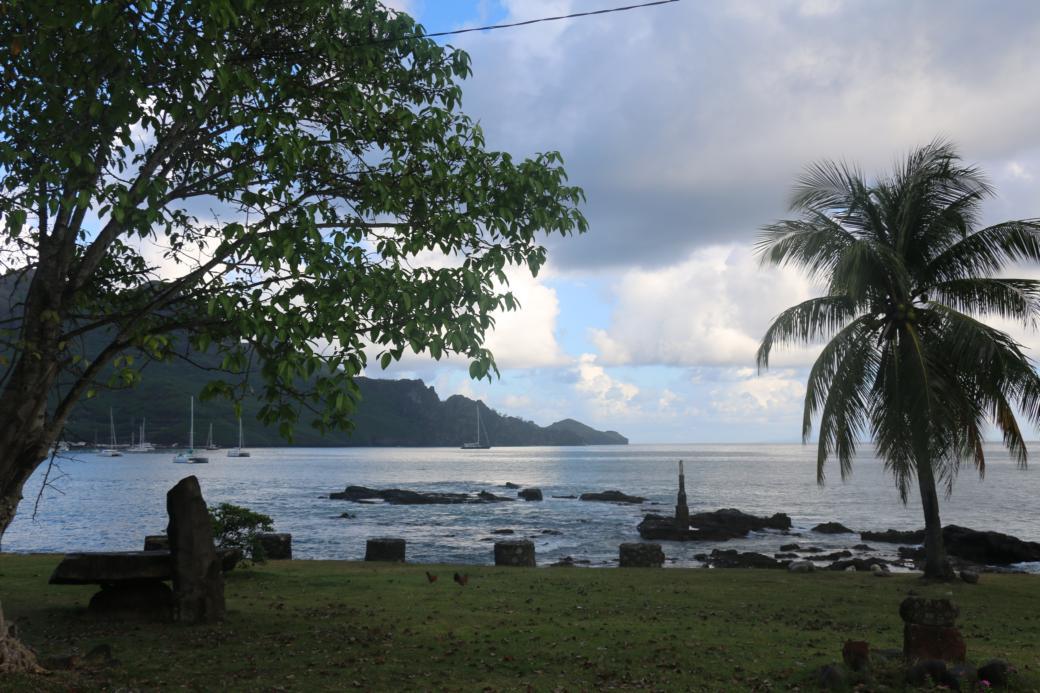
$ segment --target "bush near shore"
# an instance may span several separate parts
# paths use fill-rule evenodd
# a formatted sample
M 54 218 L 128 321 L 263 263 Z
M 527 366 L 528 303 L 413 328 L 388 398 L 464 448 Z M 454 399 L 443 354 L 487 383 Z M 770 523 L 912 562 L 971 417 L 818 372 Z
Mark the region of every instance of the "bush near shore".
M 1007 659 L 1019 669 L 1012 684 L 1018 690 L 1040 690 L 1040 578 L 1029 575 L 984 575 L 981 584 L 927 584 L 909 574 L 880 579 L 868 574 L 820 572 L 795 575 L 779 571 L 679 569 L 512 569 L 483 566 L 396 565 L 333 561 L 277 561 L 231 573 L 226 583 L 228 619 L 217 626 L 187 627 L 131 619 L 97 618 L 85 610 L 93 587 L 49 586 L 47 580 L 59 556 L 0 554 L 0 603 L 21 638 L 50 666 L 71 666 L 45 677 L 16 677 L 3 681 L 4 690 L 161 690 L 184 687 L 190 690 L 528 690 L 622 688 L 668 690 L 780 690 L 813 688 L 818 667 L 839 660 L 845 639 L 868 640 L 873 648 L 900 648 L 902 639 L 898 605 L 911 589 L 924 596 L 949 596 L 962 608 L 959 623 L 974 663 L 995 657 Z M 463 588 L 451 579 L 455 571 L 469 575 Z M 107 645 L 111 654 L 85 656 L 100 645 Z

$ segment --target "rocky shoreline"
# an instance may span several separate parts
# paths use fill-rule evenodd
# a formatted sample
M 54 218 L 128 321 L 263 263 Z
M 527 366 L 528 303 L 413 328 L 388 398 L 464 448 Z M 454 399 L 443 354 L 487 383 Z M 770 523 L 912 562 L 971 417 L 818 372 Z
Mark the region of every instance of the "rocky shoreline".
M 817 524 L 805 533 L 794 532 L 791 517 L 783 512 L 759 517 L 733 508 L 691 513 L 677 505 L 680 522 L 674 516 L 651 512 L 645 514 L 635 529 L 642 540 L 656 542 L 723 542 L 748 538 L 754 532 L 760 546 L 764 537 L 776 535 L 776 550 L 761 552 L 714 548 L 693 556 L 703 567 L 786 569 L 796 572 L 816 570 L 850 570 L 886 575 L 892 570 L 920 570 L 924 560 L 924 530 L 857 531 L 835 521 Z M 1016 563 L 1040 562 L 1040 543 L 1025 541 L 1000 532 L 976 530 L 949 524 L 942 530 L 950 562 L 961 572 L 1009 572 Z M 328 498 L 364 504 L 381 503 L 403 505 L 478 504 L 544 500 L 541 488 L 521 488 L 508 482 L 504 487 L 514 492 L 515 498 L 489 492 L 463 493 L 420 492 L 406 489 L 376 489 L 360 486 L 348 486 L 341 492 L 330 493 Z M 646 498 L 613 490 L 583 493 L 578 496 L 551 496 L 556 499 L 636 505 L 648 504 Z M 885 558 L 867 542 L 897 545 L 895 558 Z M 830 546 L 826 549 L 813 545 L 814 534 Z M 834 545 L 835 540 L 846 536 L 849 543 Z M 513 533 L 499 528 L 494 534 Z M 790 541 L 797 536 L 804 541 Z

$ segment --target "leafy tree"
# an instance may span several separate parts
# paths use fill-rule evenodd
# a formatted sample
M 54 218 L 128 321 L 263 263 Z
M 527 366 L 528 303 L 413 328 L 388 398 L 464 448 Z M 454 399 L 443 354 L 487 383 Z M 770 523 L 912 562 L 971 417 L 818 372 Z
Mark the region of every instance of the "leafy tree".
M 221 368 L 203 394 L 242 400 L 248 378 L 262 377 L 260 419 L 280 423 L 285 436 L 306 408 L 320 427 L 347 426 L 358 394 L 351 380 L 366 366 L 365 347 L 374 347 L 384 368 L 406 351 L 467 356 L 474 378 L 495 371 L 492 355 L 481 346 L 496 310 L 516 308 L 503 271 L 518 264 L 536 273 L 546 258 L 541 236 L 585 231 L 580 189 L 569 186 L 557 152 L 522 160 L 486 148 L 480 127 L 460 111 L 460 81 L 471 72 L 468 55 L 421 37 L 422 27 L 373 0 L 141 0 L 8 0 L 0 15 L 0 126 L 0 214 L 5 232 L 0 252 L 10 297 L 5 370 L 0 381 L 0 533 L 10 522 L 24 485 L 79 400 L 101 385 L 131 384 L 141 377 L 142 359 L 190 358 L 192 350 L 219 353 Z
M 826 285 L 826 293 L 781 312 L 765 334 L 757 356 L 759 368 L 767 368 L 773 347 L 829 339 L 809 373 L 804 409 L 803 440 L 810 439 L 814 417 L 819 417 L 817 476 L 822 484 L 827 458 L 837 456 L 843 479 L 850 473 L 859 437 L 870 434 L 905 503 L 916 477 L 926 523 L 926 578 L 949 577 L 943 541 L 936 484 L 943 483 L 949 495 L 960 465 L 970 463 L 984 475 L 983 428 L 989 420 L 1003 433 L 1003 442 L 1019 465 L 1026 466 L 1027 450 L 1016 416 L 1016 407 L 1034 424 L 1040 422 L 1040 381 L 1029 359 L 1009 336 L 982 321 L 987 318 L 1009 318 L 1034 326 L 1040 311 L 1040 282 L 998 276 L 1008 263 L 1040 260 L 1040 221 L 1010 221 L 977 230 L 979 203 L 993 191 L 978 169 L 963 165 L 952 145 L 938 141 L 913 151 L 892 175 L 869 184 L 856 168 L 828 161 L 811 166 L 798 182 L 791 207 L 801 217 L 765 226 L 758 245 L 764 264 L 797 266 Z

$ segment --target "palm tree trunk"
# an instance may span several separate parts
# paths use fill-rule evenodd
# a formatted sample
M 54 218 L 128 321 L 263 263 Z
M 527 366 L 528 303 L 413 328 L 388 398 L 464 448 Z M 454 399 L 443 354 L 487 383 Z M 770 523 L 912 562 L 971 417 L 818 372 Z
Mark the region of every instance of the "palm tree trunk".
M 925 579 L 948 580 L 954 576 L 953 571 L 947 560 L 943 538 L 938 498 L 933 470 L 930 460 L 925 460 L 918 463 L 917 474 L 925 523 L 925 562 L 924 575 Z

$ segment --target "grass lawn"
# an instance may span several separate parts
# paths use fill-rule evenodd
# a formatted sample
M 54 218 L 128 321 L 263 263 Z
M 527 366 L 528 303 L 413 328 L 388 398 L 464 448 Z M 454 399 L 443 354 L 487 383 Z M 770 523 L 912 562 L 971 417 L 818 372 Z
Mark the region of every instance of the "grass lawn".
M 1017 690 L 1040 690 L 1040 577 L 1019 575 L 984 575 L 980 584 L 927 585 L 911 575 L 880 579 L 868 574 L 821 572 L 803 575 L 763 570 L 608 569 L 533 569 L 379 564 L 331 561 L 285 561 L 237 570 L 226 580 L 228 619 L 217 626 L 181 626 L 130 619 L 96 618 L 85 609 L 94 587 L 48 586 L 47 579 L 60 557 L 0 554 L 0 599 L 9 621 L 17 624 L 19 637 L 45 659 L 86 653 L 99 644 L 108 644 L 116 661 L 106 664 L 90 660 L 46 677 L 15 677 L 0 682 L 4 690 L 186 689 L 191 690 L 549 690 L 636 688 L 667 690 L 782 690 L 813 687 L 817 667 L 840 660 L 844 639 L 868 640 L 874 648 L 901 648 L 899 604 L 911 589 L 924 596 L 951 596 L 961 609 L 960 624 L 972 662 L 1003 657 L 1019 668 L 1013 683 Z M 456 569 L 470 576 L 466 588 L 451 581 Z M 429 584 L 426 569 L 440 577 Z

